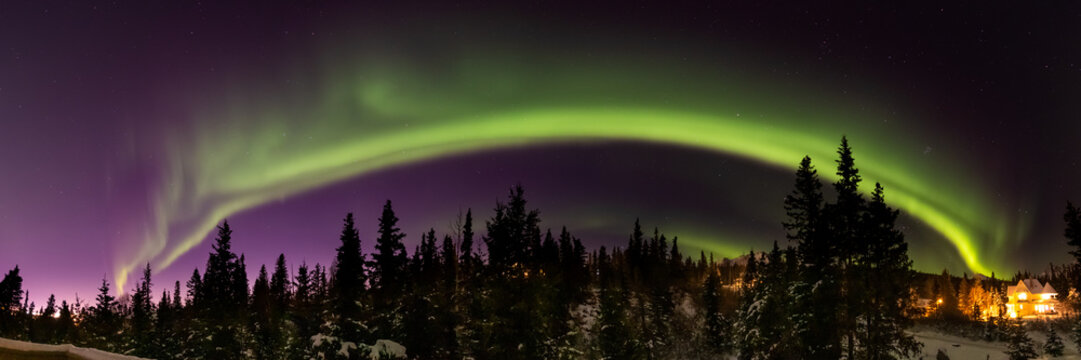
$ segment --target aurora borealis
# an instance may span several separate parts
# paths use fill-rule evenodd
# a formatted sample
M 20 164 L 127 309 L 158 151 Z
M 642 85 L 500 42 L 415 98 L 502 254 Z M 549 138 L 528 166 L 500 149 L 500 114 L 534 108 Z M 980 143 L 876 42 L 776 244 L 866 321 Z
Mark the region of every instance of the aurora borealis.
M 1067 260 L 1060 218 L 1064 200 L 1081 201 L 1079 157 L 1081 66 L 1079 50 L 1067 45 L 1081 33 L 1066 15 L 1025 9 L 1048 17 L 1038 24 L 1000 18 L 1015 9 L 956 9 L 915 5 L 904 8 L 819 9 L 679 4 L 641 8 L 513 5 L 372 5 L 336 4 L 271 6 L 253 11 L 238 5 L 0 5 L 7 53 L 0 76 L 0 117 L 4 125 L 0 155 L 7 176 L 0 179 L 0 266 L 21 265 L 35 301 L 48 289 L 63 298 L 87 297 L 103 274 L 117 285 L 148 261 L 166 285 L 183 278 L 204 259 L 212 227 L 226 217 L 235 225 L 236 251 L 248 254 L 249 264 L 268 263 L 281 251 L 293 262 L 329 262 L 341 214 L 356 211 L 365 248 L 370 249 L 377 208 L 389 197 L 399 207 L 408 246 L 429 226 L 440 232 L 465 207 L 484 219 L 509 186 L 520 181 L 550 228 L 566 225 L 591 246 L 622 244 L 635 218 L 679 238 L 681 246 L 729 257 L 783 240 L 781 198 L 790 188 L 792 171 L 803 155 L 811 155 L 821 175 L 832 180 L 833 151 L 843 134 L 851 140 L 866 190 L 881 181 L 890 203 L 901 210 L 916 269 L 1009 274 Z

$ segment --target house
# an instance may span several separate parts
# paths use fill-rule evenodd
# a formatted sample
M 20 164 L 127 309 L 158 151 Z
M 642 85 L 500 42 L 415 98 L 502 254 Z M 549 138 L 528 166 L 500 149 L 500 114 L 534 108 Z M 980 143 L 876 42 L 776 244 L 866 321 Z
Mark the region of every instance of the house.
M 1042 284 L 1036 279 L 1026 279 L 1019 281 L 1016 285 L 1007 287 L 1007 294 L 1008 300 L 1006 306 L 1008 316 L 1012 318 L 1041 315 L 1053 315 L 1057 314 L 1056 309 L 1059 305 L 1057 298 L 1057 291 L 1049 284 Z

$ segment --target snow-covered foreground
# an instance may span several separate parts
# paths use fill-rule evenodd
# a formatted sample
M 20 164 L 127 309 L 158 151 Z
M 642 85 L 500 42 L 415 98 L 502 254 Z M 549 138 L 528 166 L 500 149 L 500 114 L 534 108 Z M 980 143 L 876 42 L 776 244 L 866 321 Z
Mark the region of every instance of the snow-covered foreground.
M 137 360 L 142 358 L 134 357 L 110 353 L 95 349 L 83 348 L 73 346 L 69 344 L 57 345 L 39 344 L 0 338 L 0 359 L 16 358 L 21 359 L 30 359 L 41 358 L 54 359 L 60 357 L 65 357 L 71 359 L 98 360 Z
M 924 343 L 921 359 L 934 359 L 939 349 L 943 350 L 951 360 L 995 360 L 1008 359 L 1005 353 L 1007 347 L 1005 342 L 989 342 L 965 338 L 958 336 L 950 335 L 927 329 L 917 329 L 913 333 L 917 341 Z M 1081 360 L 1081 356 L 1073 344 L 1066 343 L 1065 356 L 1053 359 L 1076 359 Z M 1038 350 L 1046 339 L 1045 334 L 1038 332 L 1029 332 L 1029 336 L 1036 342 Z M 1042 359 L 1051 357 L 1040 357 Z

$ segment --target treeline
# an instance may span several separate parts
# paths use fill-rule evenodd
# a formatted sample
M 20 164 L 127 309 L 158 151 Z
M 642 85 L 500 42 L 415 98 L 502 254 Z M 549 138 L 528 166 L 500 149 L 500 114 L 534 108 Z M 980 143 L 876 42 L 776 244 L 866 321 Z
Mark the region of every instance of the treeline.
M 366 358 L 381 338 L 404 345 L 410 358 L 536 359 L 547 358 L 711 358 L 721 352 L 703 352 L 706 343 L 727 334 L 706 334 L 708 320 L 733 314 L 738 300 L 734 289 L 743 270 L 742 262 L 715 260 L 701 251 L 697 260 L 682 255 L 676 237 L 670 240 L 656 228 L 648 237 L 636 220 L 626 248 L 588 250 L 566 228 L 541 231 L 539 211 L 528 208 L 522 187 L 514 187 L 507 202 L 496 204 L 495 215 L 484 223 L 486 236 L 476 236 L 471 210 L 462 217 L 456 232 L 438 237 L 433 229 L 420 235 L 420 244 L 409 254 L 390 200 L 384 206 L 373 253 L 364 255 L 352 213 L 345 217 L 335 260 L 330 266 L 300 264 L 292 275 L 283 253 L 269 271 L 264 265 L 254 281 L 248 280 L 246 258 L 231 251 L 233 230 L 226 221 L 220 225 L 204 269 L 195 269 L 186 284 L 177 283 L 155 296 L 149 264 L 129 296 L 116 299 L 105 279 L 93 304 L 55 305 L 52 299 L 41 312 L 23 297 L 18 267 L 9 272 L 0 286 L 0 336 L 43 343 L 70 343 L 121 353 L 153 358 L 259 359 Z M 376 349 L 394 352 L 385 344 Z
M 395 353 L 395 343 L 404 345 L 410 358 L 537 359 L 709 359 L 735 355 L 742 359 L 846 358 L 863 359 L 897 358 L 913 354 L 919 346 L 905 331 L 914 312 L 914 277 L 903 234 L 894 225 L 898 212 L 886 205 L 883 187 L 876 185 L 868 198 L 859 191 L 861 180 L 846 139 L 838 150 L 834 202 L 823 199 L 822 184 L 809 158 L 804 158 L 796 173 L 795 189 L 784 200 L 789 245 L 736 260 L 716 261 L 700 251 L 696 260 L 682 254 L 677 239 L 635 223 L 626 246 L 588 251 L 568 229 L 543 229 L 539 210 L 529 208 L 522 187 L 512 188 L 506 202 L 497 202 L 494 213 L 476 233 L 471 211 L 467 211 L 451 234 L 421 233 L 418 247 L 407 253 L 391 201 L 384 205 L 372 254 L 364 254 L 353 215 L 345 216 L 334 262 L 328 266 L 300 264 L 292 275 L 283 254 L 269 271 L 263 266 L 254 282 L 248 281 L 245 258 L 231 251 L 232 228 L 223 221 L 202 274 L 196 268 L 187 284 L 176 283 L 155 297 L 149 264 L 129 298 L 114 299 L 104 279 L 95 303 L 84 307 L 61 303 L 59 318 L 46 310 L 39 315 L 22 296 L 18 267 L 6 276 L 0 288 L 0 332 L 2 336 L 50 343 L 67 342 L 151 358 L 263 359 L 362 358 L 374 350 Z

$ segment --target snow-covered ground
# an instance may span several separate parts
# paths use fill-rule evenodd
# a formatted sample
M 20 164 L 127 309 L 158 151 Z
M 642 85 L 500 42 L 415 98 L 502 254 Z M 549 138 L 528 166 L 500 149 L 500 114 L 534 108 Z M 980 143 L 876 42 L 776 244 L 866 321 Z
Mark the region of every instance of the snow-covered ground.
M 913 333 L 917 341 L 924 343 L 921 359 L 935 359 L 938 350 L 941 349 L 948 355 L 951 360 L 997 360 L 1008 359 L 1005 354 L 1006 348 L 1006 342 L 989 342 L 978 340 L 974 340 L 953 335 L 944 334 L 933 330 L 925 329 L 916 329 Z M 1081 360 L 1081 356 L 1074 345 L 1067 339 L 1063 339 L 1066 347 L 1063 357 L 1055 358 L 1067 360 L 1074 359 Z M 1029 336 L 1035 341 L 1039 352 L 1046 338 L 1042 332 L 1029 332 Z M 1039 359 L 1052 359 L 1046 356 Z
M 39 344 L 0 338 L 0 359 L 8 358 L 5 356 L 15 356 L 20 359 L 49 358 L 55 358 L 58 356 L 65 356 L 69 358 L 91 360 L 139 360 L 140 358 L 110 353 L 94 349 L 80 348 L 69 344 L 57 345 Z

